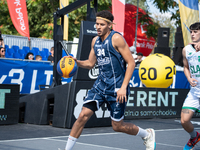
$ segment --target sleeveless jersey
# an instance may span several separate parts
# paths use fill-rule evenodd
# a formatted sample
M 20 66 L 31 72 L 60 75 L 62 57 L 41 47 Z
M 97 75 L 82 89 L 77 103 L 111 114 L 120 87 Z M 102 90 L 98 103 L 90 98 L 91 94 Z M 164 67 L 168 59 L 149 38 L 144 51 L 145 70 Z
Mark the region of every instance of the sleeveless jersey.
M 126 67 L 125 62 L 121 54 L 120 53 L 116 51 L 112 44 L 112 36 L 116 33 L 121 34 L 115 31 L 113 29 L 110 34 L 108 36 L 103 42 L 100 37 L 98 37 L 94 45 L 94 49 L 97 60 L 99 71 L 99 75 L 93 86 L 97 91 L 102 93 L 103 94 L 108 95 L 112 95 L 116 96 L 117 95 L 116 93 L 119 88 L 121 88 L 125 75 Z M 127 88 L 127 92 L 129 92 L 129 85 Z
M 196 51 L 192 45 L 188 45 L 185 47 L 186 51 L 186 58 L 188 62 L 190 73 L 192 78 L 196 79 L 198 81 L 196 86 L 195 87 L 191 87 L 191 90 L 190 91 L 194 94 L 199 97 L 200 95 L 200 51 L 196 52 Z

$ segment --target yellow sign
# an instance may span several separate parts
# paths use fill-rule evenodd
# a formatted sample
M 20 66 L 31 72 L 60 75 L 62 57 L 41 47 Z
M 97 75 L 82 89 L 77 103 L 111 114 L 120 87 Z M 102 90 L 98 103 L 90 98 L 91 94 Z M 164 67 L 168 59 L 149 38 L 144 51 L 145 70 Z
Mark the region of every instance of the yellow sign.
M 63 39 L 67 41 L 68 41 L 68 25 L 69 23 L 68 18 L 68 14 L 67 14 L 65 15 L 64 16 L 64 24 L 63 35 Z M 69 5 L 69 0 L 60 0 L 60 9 L 61 9 Z

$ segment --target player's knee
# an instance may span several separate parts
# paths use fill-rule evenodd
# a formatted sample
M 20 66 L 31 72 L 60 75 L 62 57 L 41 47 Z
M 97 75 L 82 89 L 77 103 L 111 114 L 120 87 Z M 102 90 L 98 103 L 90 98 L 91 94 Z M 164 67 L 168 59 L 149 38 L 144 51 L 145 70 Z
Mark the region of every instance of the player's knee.
M 121 123 L 120 122 L 112 121 L 112 127 L 114 131 L 119 132 L 121 131 Z
M 79 114 L 78 120 L 77 118 L 77 121 L 82 122 L 86 122 L 89 118 L 89 117 L 86 113 L 82 112 Z
M 188 123 L 190 121 L 188 120 L 183 117 L 181 119 L 181 124 L 183 125 Z

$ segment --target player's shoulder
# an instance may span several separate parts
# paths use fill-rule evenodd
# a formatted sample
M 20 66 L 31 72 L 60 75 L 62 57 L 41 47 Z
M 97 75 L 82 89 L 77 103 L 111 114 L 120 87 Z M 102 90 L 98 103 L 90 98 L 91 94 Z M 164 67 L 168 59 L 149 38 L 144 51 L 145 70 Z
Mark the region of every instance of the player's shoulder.
M 97 40 L 98 36 L 94 36 L 96 37 L 93 37 L 93 41 L 95 42 Z
M 96 37 L 93 37 L 92 41 L 92 45 L 94 45 L 98 37 L 99 36 L 94 36 Z
M 124 39 L 122 35 L 119 33 L 117 32 L 113 34 L 112 39 L 113 42 L 117 42 L 117 43 L 121 41 L 124 41 Z

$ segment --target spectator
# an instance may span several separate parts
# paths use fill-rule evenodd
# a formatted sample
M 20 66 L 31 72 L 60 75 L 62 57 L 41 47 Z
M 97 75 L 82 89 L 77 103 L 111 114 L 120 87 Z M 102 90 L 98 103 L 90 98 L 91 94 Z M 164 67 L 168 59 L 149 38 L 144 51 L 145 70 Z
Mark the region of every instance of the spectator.
M 0 56 L 1 58 L 5 58 L 5 48 L 1 46 L 0 47 Z
M 1 30 L 0 33 L 0 45 L 1 47 L 5 47 L 5 45 L 1 34 Z
M 32 60 L 34 60 L 34 54 L 30 52 L 26 54 L 28 55 L 25 56 L 25 59 Z
M 39 61 L 43 60 L 42 59 L 42 56 L 38 55 L 37 54 L 35 59 Z
M 51 61 L 51 63 L 54 63 L 54 47 L 51 47 L 50 53 L 52 54 L 50 56 L 49 54 L 48 61 Z
M 136 57 L 138 58 L 134 59 L 138 61 L 135 63 L 137 68 L 138 66 L 139 68 L 139 66 L 142 61 L 143 54 L 140 52 L 136 54 L 138 56 Z

